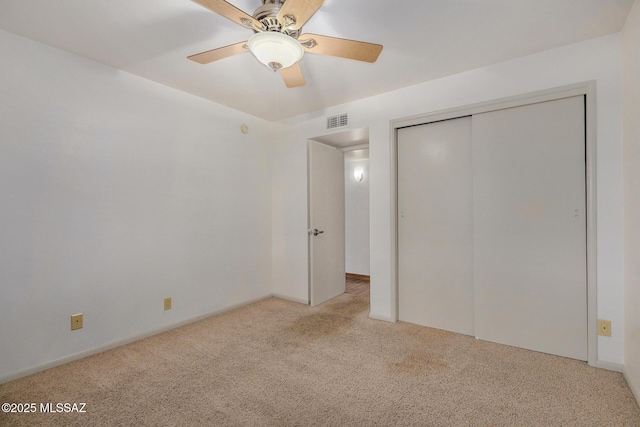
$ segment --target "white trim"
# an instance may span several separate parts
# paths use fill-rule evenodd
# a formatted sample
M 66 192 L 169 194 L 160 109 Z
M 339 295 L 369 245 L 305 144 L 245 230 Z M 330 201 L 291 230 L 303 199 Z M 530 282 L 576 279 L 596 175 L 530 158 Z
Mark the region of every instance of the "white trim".
M 288 296 L 280 294 L 274 293 L 272 296 L 275 298 L 302 304 L 309 305 L 309 303 L 308 299 L 293 297 Z
M 464 106 L 392 120 L 392 128 L 395 129 L 467 116 L 493 111 L 538 103 L 581 95 L 587 95 L 592 89 L 594 91 L 591 95 L 595 95 L 595 85 L 595 81 L 589 81 L 524 94 L 482 102 Z
M 370 319 L 378 320 L 392 323 L 398 322 L 393 317 L 389 316 L 379 315 L 374 313 L 370 313 L 369 316 Z
M 597 202 L 596 190 L 597 186 L 596 174 L 597 170 L 597 134 L 596 111 L 596 85 L 595 81 L 586 82 L 584 90 L 586 97 L 585 109 L 586 121 L 586 150 L 587 160 L 586 164 L 587 210 L 587 319 L 588 363 L 592 366 L 596 365 L 598 353 L 597 316 Z
M 587 204 L 587 333 L 588 363 L 592 366 L 598 366 L 597 355 L 597 237 L 596 160 L 597 139 L 596 116 L 596 81 L 588 81 L 569 85 L 460 107 L 392 120 L 390 124 L 390 135 L 391 205 L 391 286 L 392 291 L 390 311 L 392 319 L 398 320 L 398 257 L 397 242 L 398 236 L 397 211 L 398 207 L 397 198 L 397 132 L 399 128 L 462 117 L 492 111 L 582 95 L 586 96 L 585 112 L 586 116 L 586 153 L 587 157 L 586 170 Z
M 339 148 L 341 151 L 346 152 L 354 151 L 364 149 L 368 149 L 369 147 L 369 143 L 365 143 L 363 144 L 356 145 L 345 147 Z
M 640 406 L 640 384 L 634 383 L 631 376 L 627 370 L 625 365 L 622 365 L 622 372 L 627 384 L 631 390 L 639 406 Z
M 225 307 L 211 312 L 186 319 L 148 332 L 117 340 L 107 344 L 98 346 L 87 350 L 30 368 L 11 374 L 0 378 L 0 384 L 15 380 L 42 371 L 112 349 L 155 335 L 220 314 L 258 302 L 273 297 L 272 293 L 261 297 L 244 302 Z
M 391 132 L 390 139 L 391 143 L 389 156 L 391 163 L 390 167 L 391 177 L 390 189 L 391 203 L 390 222 L 391 220 L 391 252 L 390 281 L 391 285 L 390 296 L 390 311 L 392 321 L 399 321 L 398 284 L 398 261 L 397 233 L 398 229 L 397 216 L 398 207 L 397 184 L 398 173 L 397 166 L 397 128 L 392 120 L 390 132 Z
M 599 360 L 596 363 L 595 367 L 607 370 L 618 372 L 623 372 L 623 365 L 618 363 L 611 362 Z
M 306 193 L 307 201 L 306 199 L 307 229 L 307 286 L 308 304 L 311 305 L 312 295 L 312 251 L 311 236 L 309 230 L 311 230 L 311 193 L 310 180 L 311 154 L 310 145 L 313 140 L 311 139 L 307 139 L 306 146 Z

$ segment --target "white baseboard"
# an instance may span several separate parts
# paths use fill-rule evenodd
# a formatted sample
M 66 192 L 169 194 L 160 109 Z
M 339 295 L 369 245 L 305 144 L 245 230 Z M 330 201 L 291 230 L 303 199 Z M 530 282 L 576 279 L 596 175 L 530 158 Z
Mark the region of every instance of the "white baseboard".
M 396 320 L 391 318 L 390 316 L 379 315 L 374 313 L 370 313 L 369 316 L 369 318 L 376 320 L 384 321 L 394 323 L 396 323 Z
M 273 297 L 281 299 L 298 303 L 302 304 L 309 305 L 309 301 L 307 299 L 303 299 L 274 293 L 275 294 L 272 294 Z
M 595 366 L 598 368 L 604 369 L 617 372 L 623 372 L 623 365 L 618 363 L 604 361 L 598 360 Z
M 634 382 L 631 376 L 625 366 L 623 365 L 622 371 L 623 375 L 637 402 L 640 407 L 640 383 L 638 383 Z
M 147 332 L 118 340 L 77 353 L 49 362 L 8 375 L 0 378 L 0 384 L 15 380 L 42 371 L 74 361 L 121 346 L 155 335 L 192 323 L 220 314 L 264 300 L 273 297 L 269 294 L 261 297 L 237 304 L 232 305 L 204 314 L 196 316 Z

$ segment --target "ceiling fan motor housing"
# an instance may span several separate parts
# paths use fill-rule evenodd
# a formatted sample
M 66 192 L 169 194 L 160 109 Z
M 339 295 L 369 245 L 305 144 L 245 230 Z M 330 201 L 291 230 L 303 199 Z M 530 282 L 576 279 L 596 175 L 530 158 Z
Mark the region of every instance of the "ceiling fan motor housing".
M 253 17 L 259 21 L 261 21 L 266 18 L 271 17 L 276 17 L 283 3 L 278 0 L 264 0 L 264 4 L 255 10 Z
M 263 5 L 256 9 L 253 15 L 253 17 L 261 23 L 266 31 L 280 32 L 297 39 L 299 35 L 299 30 L 292 30 L 287 28 L 283 29 L 283 23 L 279 22 L 277 18 L 278 12 L 286 0 L 263 0 Z

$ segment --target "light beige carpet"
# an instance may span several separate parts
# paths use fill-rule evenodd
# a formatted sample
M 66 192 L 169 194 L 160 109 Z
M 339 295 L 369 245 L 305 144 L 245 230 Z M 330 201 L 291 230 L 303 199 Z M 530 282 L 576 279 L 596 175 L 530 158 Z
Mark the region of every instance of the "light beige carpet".
M 316 309 L 273 298 L 0 386 L 1 402 L 65 403 L 86 402 L 86 414 L 61 413 L 0 415 L 0 425 L 57 426 L 388 426 L 640 426 L 640 410 L 621 374 L 593 368 L 581 362 L 476 340 L 470 337 L 404 323 L 394 324 L 368 319 L 368 298 L 344 295 Z

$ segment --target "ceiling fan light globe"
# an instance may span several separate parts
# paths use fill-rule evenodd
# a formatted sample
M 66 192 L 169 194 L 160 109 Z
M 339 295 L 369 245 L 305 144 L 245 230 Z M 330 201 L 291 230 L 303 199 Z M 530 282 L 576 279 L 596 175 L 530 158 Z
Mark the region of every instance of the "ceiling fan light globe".
M 279 64 L 281 68 L 287 68 L 300 60 L 304 54 L 304 50 L 298 41 L 287 35 L 277 32 L 263 32 L 255 34 L 249 38 L 247 45 L 252 54 L 262 63 L 272 69 L 271 63 Z

